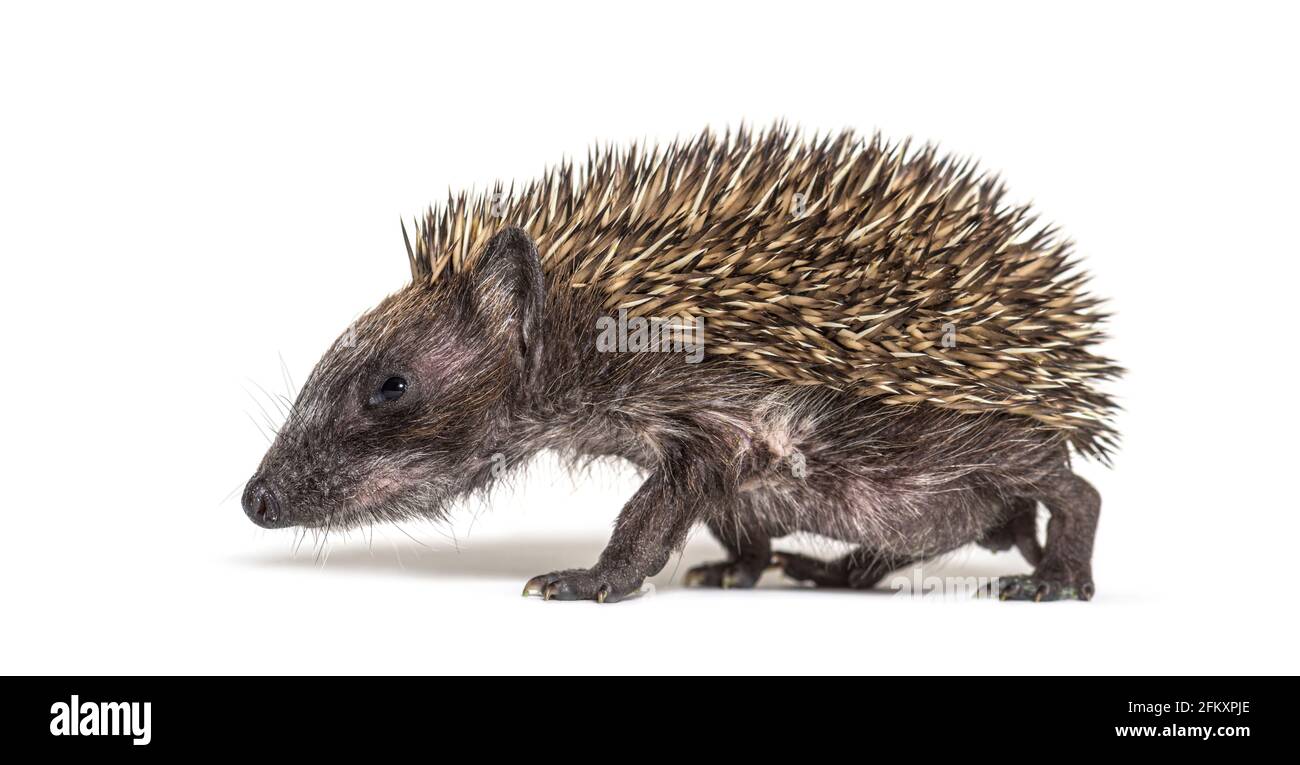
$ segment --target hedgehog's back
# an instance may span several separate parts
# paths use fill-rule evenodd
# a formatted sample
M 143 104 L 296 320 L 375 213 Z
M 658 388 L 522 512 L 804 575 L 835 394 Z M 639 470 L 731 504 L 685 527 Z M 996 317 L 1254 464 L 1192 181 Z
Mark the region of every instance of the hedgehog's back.
M 850 133 L 806 142 L 780 125 L 766 133 L 709 134 L 648 153 L 639 147 L 595 151 L 580 172 L 565 163 L 517 194 L 498 189 L 473 200 L 462 196 L 426 216 L 410 256 L 415 279 L 431 279 L 462 268 L 503 225 L 521 225 L 534 237 L 547 269 L 579 286 L 602 291 L 610 311 L 622 307 L 637 315 L 706 317 L 706 352 L 733 357 L 783 380 L 846 389 L 894 404 L 925 404 L 966 411 L 1006 411 L 1068 431 L 1081 452 L 1104 456 L 1113 441 L 1111 400 L 1093 386 L 1119 368 L 1087 349 L 1101 338 L 1096 302 L 1081 291 L 1085 276 L 1073 271 L 1068 244 L 1035 227 L 1027 209 L 1004 206 L 999 182 L 933 152 L 863 140 Z

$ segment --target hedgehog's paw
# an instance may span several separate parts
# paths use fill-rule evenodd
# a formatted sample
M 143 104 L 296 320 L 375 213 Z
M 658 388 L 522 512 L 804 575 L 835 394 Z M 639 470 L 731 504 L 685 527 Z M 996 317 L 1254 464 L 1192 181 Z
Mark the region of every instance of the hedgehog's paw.
M 1033 575 L 1001 577 L 997 581 L 994 592 L 999 599 L 1004 601 L 1011 600 L 1040 602 L 1075 599 L 1087 601 L 1092 599 L 1095 589 L 1092 582 L 1069 583 L 1053 579 L 1043 578 Z
M 695 566 L 688 571 L 684 580 L 686 587 L 710 587 L 726 589 L 745 589 L 752 588 L 759 582 L 764 570 L 763 566 L 740 561 L 721 561 Z
M 778 552 L 773 555 L 773 563 L 779 567 L 784 575 L 797 581 L 825 588 L 849 588 L 849 573 L 846 558 L 833 561 L 825 561 L 812 557 L 794 553 Z
M 594 600 L 600 603 L 613 603 L 639 593 L 643 578 L 619 575 L 615 572 L 602 572 L 595 569 L 570 569 L 537 576 L 527 582 L 523 591 L 525 597 L 539 595 L 545 600 Z

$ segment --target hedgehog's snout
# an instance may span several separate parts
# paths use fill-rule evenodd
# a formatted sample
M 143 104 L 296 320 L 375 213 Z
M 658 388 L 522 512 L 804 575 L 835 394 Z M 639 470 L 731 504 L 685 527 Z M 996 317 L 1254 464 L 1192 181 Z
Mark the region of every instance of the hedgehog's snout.
M 279 528 L 291 525 L 289 516 L 271 485 L 260 477 L 256 476 L 247 484 L 241 503 L 247 516 L 256 524 L 264 528 Z

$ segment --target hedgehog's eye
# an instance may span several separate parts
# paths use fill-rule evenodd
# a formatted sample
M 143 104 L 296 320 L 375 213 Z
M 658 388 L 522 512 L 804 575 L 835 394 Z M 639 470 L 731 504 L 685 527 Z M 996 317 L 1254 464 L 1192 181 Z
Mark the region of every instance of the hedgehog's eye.
M 394 400 L 401 397 L 407 389 L 407 383 L 405 379 L 399 376 L 395 376 L 387 379 L 376 393 L 370 398 L 370 404 L 374 405 Z

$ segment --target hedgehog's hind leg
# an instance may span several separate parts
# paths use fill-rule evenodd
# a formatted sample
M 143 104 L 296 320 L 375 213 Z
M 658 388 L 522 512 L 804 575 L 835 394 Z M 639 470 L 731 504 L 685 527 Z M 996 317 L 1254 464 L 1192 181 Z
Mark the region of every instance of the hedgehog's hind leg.
M 835 560 L 827 561 L 805 555 L 781 552 L 774 554 L 773 559 L 785 575 L 798 581 L 811 583 L 824 588 L 870 589 L 891 573 L 916 562 L 915 558 L 899 558 L 876 554 L 863 548 L 859 548 Z
M 712 534 L 726 550 L 728 556 L 726 560 L 703 564 L 690 569 L 685 576 L 686 587 L 753 588 L 771 563 L 770 535 L 756 524 L 743 522 L 739 517 L 714 517 L 707 520 L 706 524 Z
M 979 545 L 995 552 L 1001 552 L 1016 547 L 1028 563 L 1035 566 L 1039 564 L 1042 558 L 1042 548 L 1037 539 L 1037 501 L 1027 497 L 1018 497 L 1011 500 L 1008 504 L 1009 515 L 1003 524 L 991 530 L 978 541 Z
M 998 583 L 999 597 L 1003 600 L 1026 600 L 1041 601 L 1071 599 L 1090 600 L 1094 593 L 1091 569 L 1092 550 L 1100 511 L 1100 495 L 1088 482 L 1065 468 L 1039 484 L 1039 498 L 1047 507 L 1051 516 L 1047 529 L 1047 542 L 1040 561 L 1031 575 L 1000 578 Z

